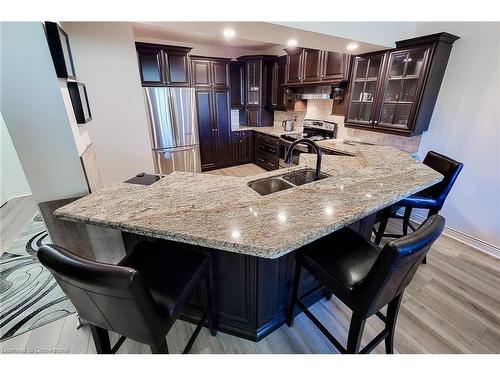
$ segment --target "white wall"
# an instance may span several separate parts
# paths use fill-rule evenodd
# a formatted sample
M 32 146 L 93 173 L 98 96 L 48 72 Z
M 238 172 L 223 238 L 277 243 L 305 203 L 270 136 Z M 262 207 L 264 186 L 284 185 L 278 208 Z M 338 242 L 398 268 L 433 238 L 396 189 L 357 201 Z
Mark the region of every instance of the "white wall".
M 461 37 L 454 44 L 429 129 L 422 137 L 419 154 L 422 159 L 429 150 L 440 152 L 464 163 L 464 169 L 449 196 L 442 211 L 447 220 L 447 226 L 494 245 L 500 248 L 500 124 L 499 117 L 500 93 L 500 23 L 466 23 L 417 23 L 416 35 L 422 35 L 445 31 Z
M 1 47 L 0 82 L 0 108 L 13 143 L 36 202 L 42 202 L 88 194 L 88 190 L 75 141 L 48 47 L 42 22 L 2 22 L 0 26 Z
M 93 119 L 88 125 L 88 130 L 95 149 L 97 159 L 104 184 L 108 185 L 126 180 L 141 172 L 154 172 L 150 139 L 136 56 L 132 27 L 130 23 L 108 22 L 63 22 L 62 26 L 69 35 L 78 80 L 86 84 Z
M 30 189 L 22 168 L 18 157 L 4 121 L 2 114 L 0 112 L 0 123 L 1 127 L 0 132 L 0 173 L 0 205 L 2 205 L 10 199 L 17 197 L 31 195 Z

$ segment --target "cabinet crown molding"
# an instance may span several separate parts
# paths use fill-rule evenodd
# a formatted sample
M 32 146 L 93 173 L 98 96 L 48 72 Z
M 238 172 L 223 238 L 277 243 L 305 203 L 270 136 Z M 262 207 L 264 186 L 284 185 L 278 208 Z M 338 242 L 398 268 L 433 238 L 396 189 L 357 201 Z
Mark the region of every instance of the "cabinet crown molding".
M 409 39 L 398 41 L 395 43 L 397 48 L 404 48 L 409 46 L 413 46 L 419 44 L 431 43 L 436 42 L 442 42 L 452 44 L 461 37 L 459 37 L 445 32 L 440 32 L 442 33 L 438 33 L 427 35 L 421 36 Z

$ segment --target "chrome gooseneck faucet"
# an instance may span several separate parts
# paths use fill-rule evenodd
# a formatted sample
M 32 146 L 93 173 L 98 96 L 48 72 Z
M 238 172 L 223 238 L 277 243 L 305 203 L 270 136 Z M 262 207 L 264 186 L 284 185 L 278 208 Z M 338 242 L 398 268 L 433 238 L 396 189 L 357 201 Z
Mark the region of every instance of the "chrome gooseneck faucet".
M 306 138 L 302 138 L 297 140 L 292 143 L 288 149 L 287 153 L 285 157 L 285 163 L 290 164 L 292 158 L 293 150 L 297 145 L 302 143 L 311 146 L 315 151 L 317 155 L 316 163 L 315 180 L 319 180 L 321 175 L 321 166 L 322 152 L 319 146 L 315 142 L 311 140 Z

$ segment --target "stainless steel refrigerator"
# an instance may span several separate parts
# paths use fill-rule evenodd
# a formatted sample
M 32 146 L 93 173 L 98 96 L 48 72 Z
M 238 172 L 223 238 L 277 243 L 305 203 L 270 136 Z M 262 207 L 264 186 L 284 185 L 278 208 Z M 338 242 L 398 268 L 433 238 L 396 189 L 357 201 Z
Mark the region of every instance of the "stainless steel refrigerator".
M 157 173 L 166 174 L 174 171 L 201 172 L 201 167 L 197 118 L 194 88 L 145 87 L 144 91 L 152 142 L 152 147 L 155 163 L 155 169 Z

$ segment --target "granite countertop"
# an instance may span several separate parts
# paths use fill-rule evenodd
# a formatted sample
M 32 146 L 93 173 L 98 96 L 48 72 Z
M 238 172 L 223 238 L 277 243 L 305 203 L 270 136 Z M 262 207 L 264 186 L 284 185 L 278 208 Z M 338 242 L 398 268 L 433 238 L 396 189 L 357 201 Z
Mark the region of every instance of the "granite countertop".
M 332 177 L 265 196 L 261 196 L 246 185 L 250 181 L 281 174 L 308 166 L 314 168 L 316 155 L 302 153 L 299 166 L 272 171 L 249 177 L 233 177 L 182 172 L 175 172 L 148 186 L 120 183 L 97 191 L 55 211 L 55 215 L 62 219 L 112 228 L 124 231 L 268 258 L 277 258 L 323 236 L 360 219 L 440 181 L 444 176 L 413 159 L 407 154 L 389 146 L 364 146 L 358 145 L 354 156 L 323 156 L 322 170 Z
M 321 148 L 334 151 L 348 155 L 355 155 L 357 148 L 355 145 L 345 144 L 343 140 L 337 139 L 327 139 L 329 140 L 318 141 L 317 143 Z M 249 126 L 241 126 L 238 128 L 233 128 L 232 131 L 254 131 L 273 136 L 278 137 L 282 135 L 287 134 L 297 133 L 302 131 L 301 127 L 297 128 L 292 131 L 286 131 L 280 126 L 265 126 L 261 127 Z
M 237 128 L 232 128 L 232 131 L 254 131 L 273 136 L 279 137 L 284 134 L 290 134 L 300 132 L 302 131 L 302 128 L 296 129 L 292 131 L 285 131 L 282 126 L 240 126 Z

